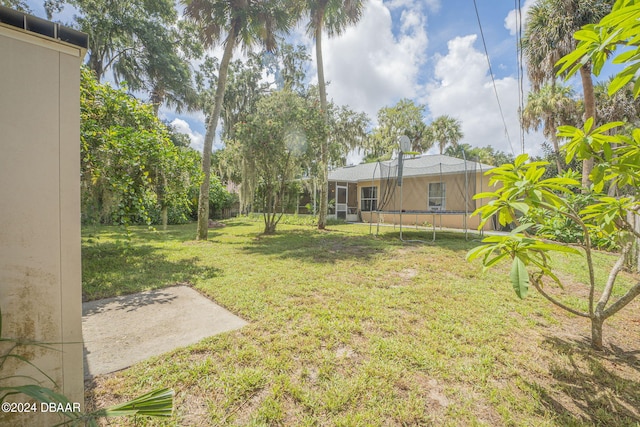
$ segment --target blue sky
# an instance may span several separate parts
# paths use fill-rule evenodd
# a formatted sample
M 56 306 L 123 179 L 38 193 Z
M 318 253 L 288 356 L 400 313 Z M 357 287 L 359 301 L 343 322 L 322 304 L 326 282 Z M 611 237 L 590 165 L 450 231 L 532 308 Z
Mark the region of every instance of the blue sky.
M 376 112 L 382 107 L 392 105 L 402 98 L 409 98 L 427 106 L 426 124 L 439 115 L 447 114 L 460 119 L 465 137 L 461 142 L 477 146 L 490 146 L 506 152 L 520 154 L 521 146 L 518 112 L 519 100 L 514 1 L 477 0 L 477 5 L 495 78 L 497 90 L 504 115 L 504 122 L 500 114 L 483 47 L 473 0 L 367 0 L 363 16 L 358 25 L 348 28 L 340 37 L 324 40 L 323 48 L 326 78 L 330 83 L 327 94 L 337 103 L 347 105 L 358 111 L 364 111 L 375 121 Z M 194 147 L 201 147 L 204 133 L 203 114 L 177 115 L 168 109 L 162 109 L 161 114 L 191 136 Z M 311 82 L 315 82 L 315 45 L 305 34 L 302 26 L 290 34 L 290 41 L 306 45 L 314 61 L 309 65 L 308 76 Z M 538 154 L 543 137 L 538 133 L 525 134 L 525 151 Z M 40 2 L 28 1 L 37 16 L 45 15 Z M 536 0 L 526 0 L 522 2 L 524 17 L 527 9 Z M 54 18 L 69 22 L 69 12 Z M 525 78 L 525 97 L 528 90 L 528 83 Z
M 465 137 L 463 141 L 475 146 L 491 145 L 504 151 L 517 151 L 519 130 L 517 117 L 518 95 L 515 36 L 505 25 L 505 20 L 514 6 L 504 2 L 478 0 L 478 8 L 511 142 L 507 139 L 489 73 L 472 0 L 446 1 L 428 1 L 396 0 L 386 2 L 371 0 L 360 24 L 346 33 L 343 38 L 327 41 L 326 77 L 333 82 L 328 91 L 338 103 L 347 103 L 365 111 L 373 117 L 380 107 L 392 104 L 404 96 L 427 105 L 427 122 L 444 113 L 461 120 Z

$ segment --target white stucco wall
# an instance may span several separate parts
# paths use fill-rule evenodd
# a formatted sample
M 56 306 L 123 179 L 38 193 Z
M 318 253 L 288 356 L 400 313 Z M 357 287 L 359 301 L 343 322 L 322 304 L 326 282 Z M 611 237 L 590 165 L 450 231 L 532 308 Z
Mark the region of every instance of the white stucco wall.
M 51 343 L 52 350 L 31 346 L 22 347 L 19 352 L 54 379 L 58 389 L 73 402 L 83 402 L 83 365 L 81 319 L 80 189 L 79 86 L 82 49 L 0 24 L 0 152 L 0 304 L 3 336 Z M 59 417 L 40 414 L 0 414 L 0 425 L 50 426 Z M 40 374 L 20 361 L 5 364 L 0 377 L 19 374 L 32 376 L 43 381 L 43 385 L 54 386 Z M 28 398 L 16 395 L 15 401 L 27 402 Z M 0 349 L 0 354 L 6 350 L 6 346 Z

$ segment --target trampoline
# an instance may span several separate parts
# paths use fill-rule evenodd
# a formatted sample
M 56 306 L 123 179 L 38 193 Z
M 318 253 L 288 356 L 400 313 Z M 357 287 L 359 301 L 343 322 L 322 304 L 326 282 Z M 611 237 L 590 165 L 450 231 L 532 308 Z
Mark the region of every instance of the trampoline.
M 377 163 L 372 174 L 371 187 L 379 186 L 379 196 L 375 208 L 371 210 L 369 221 L 371 234 L 375 222 L 377 235 L 381 224 L 392 218 L 394 227 L 398 221 L 401 241 L 408 241 L 403 238 L 403 227 L 406 227 L 406 216 L 413 216 L 415 228 L 432 229 L 432 241 L 436 240 L 436 231 L 437 221 L 443 229 L 443 217 L 460 216 L 465 238 L 469 239 L 469 215 L 476 210 L 477 204 L 473 196 L 483 191 L 483 180 L 476 178 L 492 167 L 478 162 L 444 156 L 408 156 L 400 151 L 396 159 Z M 450 224 L 456 222 L 458 218 L 451 218 Z

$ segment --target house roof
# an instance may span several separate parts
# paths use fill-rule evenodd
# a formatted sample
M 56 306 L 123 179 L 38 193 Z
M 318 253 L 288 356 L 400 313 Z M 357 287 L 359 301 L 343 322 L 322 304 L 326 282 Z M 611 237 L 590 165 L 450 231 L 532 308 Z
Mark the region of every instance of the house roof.
M 0 6 L 0 26 L 10 26 L 22 31 L 38 35 L 39 36 L 64 42 L 81 48 L 85 50 L 88 49 L 88 35 L 77 30 L 18 11 L 9 8 L 4 6 Z
M 403 177 L 409 177 L 424 176 L 446 174 L 455 174 L 467 172 L 482 172 L 495 168 L 492 166 L 468 160 L 467 159 L 466 165 L 464 160 L 444 155 L 424 155 L 412 158 L 405 158 L 403 164 Z M 386 177 L 390 174 L 397 174 L 396 168 L 398 163 L 397 159 L 387 161 L 372 163 L 368 163 L 338 168 L 329 172 L 329 181 L 341 181 L 352 182 L 369 181 Z

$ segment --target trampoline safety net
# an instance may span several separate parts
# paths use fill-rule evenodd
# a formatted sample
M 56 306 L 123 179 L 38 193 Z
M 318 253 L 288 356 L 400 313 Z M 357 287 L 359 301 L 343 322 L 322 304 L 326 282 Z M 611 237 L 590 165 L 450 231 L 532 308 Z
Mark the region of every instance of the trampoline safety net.
M 479 163 L 461 160 L 455 163 L 440 163 L 427 167 L 412 167 L 405 158 L 402 170 L 403 177 L 399 181 L 398 170 L 398 161 L 379 162 L 371 181 L 380 181 L 380 189 L 378 205 L 378 211 L 385 212 L 397 212 L 401 211 L 428 214 L 454 212 L 458 213 L 473 212 L 476 208 L 476 200 L 472 199 L 476 192 L 476 178 L 482 167 Z

